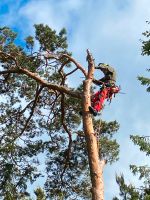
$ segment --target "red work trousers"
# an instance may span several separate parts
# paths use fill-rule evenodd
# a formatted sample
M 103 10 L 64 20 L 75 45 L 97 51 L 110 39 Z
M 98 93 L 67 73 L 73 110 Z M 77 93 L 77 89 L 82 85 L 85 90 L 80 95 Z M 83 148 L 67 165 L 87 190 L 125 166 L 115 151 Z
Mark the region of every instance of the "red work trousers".
M 97 92 L 92 96 L 91 101 L 92 107 L 98 112 L 102 110 L 105 100 L 106 99 L 108 98 L 109 94 L 110 88 L 106 88 L 108 87 L 104 88 L 101 90 Z

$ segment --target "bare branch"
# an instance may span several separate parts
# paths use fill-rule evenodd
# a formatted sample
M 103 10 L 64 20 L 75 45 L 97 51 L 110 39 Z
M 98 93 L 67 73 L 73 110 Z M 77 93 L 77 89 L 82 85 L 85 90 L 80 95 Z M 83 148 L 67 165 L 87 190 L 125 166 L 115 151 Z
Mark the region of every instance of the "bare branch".
M 79 69 L 77 68 L 75 68 L 75 69 L 66 74 L 66 76 L 68 76 L 72 74 L 73 73 Z
M 62 71 L 64 66 L 70 62 L 69 60 L 67 61 L 64 63 L 63 63 L 61 67 L 58 71 L 62 77 L 62 81 L 60 85 L 64 85 L 66 77 L 70 75 L 79 69 L 77 67 L 73 70 L 67 73 L 68 74 L 63 73 L 63 71 Z
M 68 58 L 70 61 L 74 63 L 79 70 L 83 73 L 85 77 L 87 76 L 87 72 L 86 71 L 82 66 L 82 65 L 78 63 L 75 59 L 70 56 L 66 54 L 62 54 L 62 57 Z
M 87 76 L 87 72 L 86 71 L 82 66 L 81 64 L 80 64 L 73 58 L 67 54 L 55 54 L 51 52 L 46 51 L 48 52 L 46 56 L 44 57 L 47 59 L 54 59 L 59 60 L 65 57 L 66 58 L 68 59 L 67 63 L 69 61 L 75 64 L 78 69 L 83 73 L 85 77 Z
M 35 101 L 33 100 L 29 102 L 19 113 L 20 114 L 24 113 L 29 106 Z
M 50 89 L 56 90 L 62 93 L 65 93 L 72 96 L 77 98 L 81 98 L 81 94 L 79 92 L 75 91 L 73 91 L 63 86 L 61 86 L 54 84 L 49 83 L 41 78 L 36 74 L 31 72 L 26 69 L 19 69 L 21 70 L 23 74 L 25 74 L 31 78 L 35 80 L 39 83 L 45 87 L 48 87 Z
M 39 96 L 43 88 L 43 86 L 41 86 L 39 90 L 37 86 L 37 88 L 36 95 L 35 93 L 35 98 L 33 102 L 33 106 L 32 106 L 30 114 L 26 122 L 24 127 L 19 135 L 20 136 L 15 137 L 14 140 L 15 140 L 23 134 L 27 127 L 34 113 L 35 107 L 36 107 Z
M 67 60 L 67 61 L 63 63 L 58 71 L 60 73 L 65 65 L 69 63 L 69 60 Z
M 51 123 L 52 123 L 52 121 L 55 117 L 54 109 L 56 102 L 60 95 L 60 92 L 58 95 L 57 92 L 55 98 L 50 104 L 51 108 L 50 111 L 47 122 L 47 125 Z M 50 117 L 53 112 L 53 116 L 51 119 Z M 52 106 L 51 107 L 51 105 L 52 105 Z M 51 121 L 51 122 L 50 123 L 50 121 Z
M 39 83 L 45 87 L 48 87 L 50 89 L 57 90 L 57 91 L 65 93 L 77 98 L 81 98 L 81 94 L 80 96 L 79 92 L 75 92 L 65 87 L 56 85 L 55 84 L 51 84 L 39 77 L 37 74 L 33 73 L 28 70 L 24 68 L 19 67 L 17 61 L 15 57 L 9 54 L 5 53 L 1 51 L 0 52 L 0 56 L 7 58 L 5 59 L 10 59 L 15 62 L 16 67 L 7 70 L 1 71 L 0 70 L 0 75 L 13 73 L 24 74 L 25 74 L 29 77 L 35 80 Z M 77 63 L 75 59 L 74 59 L 70 56 L 66 54 L 51 55 L 49 52 L 47 57 L 44 58 L 48 59 L 49 58 L 48 56 L 52 57 L 57 60 L 59 60 L 64 57 L 69 59 L 64 63 L 63 63 L 60 70 L 64 67 L 67 63 L 72 62 L 76 65 L 76 67 L 82 71 L 85 76 L 87 76 L 87 74 L 83 67 L 78 63 Z M 74 71 L 70 72 L 73 73 Z
M 60 84 L 60 85 L 64 85 L 65 83 L 66 77 L 64 73 L 63 68 L 68 62 L 68 61 L 64 63 L 63 63 L 61 67 L 58 71 L 62 78 L 62 80 Z
M 65 96 L 64 98 L 64 94 L 62 94 L 61 101 L 61 119 L 62 125 L 64 129 L 67 133 L 69 138 L 69 142 L 68 147 L 66 151 L 66 159 L 64 169 L 61 175 L 61 180 L 63 183 L 63 180 L 62 179 L 65 172 L 69 163 L 71 151 L 72 141 L 72 135 L 70 131 L 65 123 L 65 113 L 64 100 Z
M 11 68 L 13 69 L 3 70 L 5 71 L 0 71 L 0 75 L 8 74 L 15 73 L 19 73 L 17 74 L 21 73 L 19 69 L 15 68 Z
M 24 74 L 33 79 L 37 82 L 44 87 L 46 87 L 50 89 L 58 91 L 62 93 L 65 93 L 76 98 L 82 99 L 81 98 L 82 96 L 81 95 L 78 91 L 74 91 L 70 89 L 69 89 L 66 87 L 55 84 L 48 83 L 47 81 L 42 79 L 42 78 L 38 76 L 38 74 L 31 72 L 29 70 L 21 68 L 17 69 L 14 69 L 2 71 L 0 71 L 0 75 L 5 74 L 11 73 Z

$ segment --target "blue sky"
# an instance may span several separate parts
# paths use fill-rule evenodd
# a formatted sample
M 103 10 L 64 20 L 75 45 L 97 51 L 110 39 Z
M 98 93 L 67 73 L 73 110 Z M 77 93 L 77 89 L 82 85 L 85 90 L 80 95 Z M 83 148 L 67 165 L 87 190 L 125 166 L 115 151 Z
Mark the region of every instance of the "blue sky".
M 148 75 L 145 70 L 146 68 L 150 67 L 149 58 L 141 56 L 141 45 L 140 40 L 143 36 L 142 33 L 149 28 L 145 21 L 150 20 L 150 0 L 144 0 L 81 0 L 20 0 L 16 1 L 12 0 L 4 0 L 0 2 L 0 25 L 10 26 L 15 30 L 17 30 L 21 39 L 25 38 L 29 34 L 33 34 L 34 30 L 33 25 L 37 23 L 44 23 L 59 31 L 62 27 L 66 27 L 68 33 L 69 49 L 73 52 L 73 56 L 82 64 L 86 67 L 86 49 L 89 48 L 93 54 L 96 63 L 104 62 L 114 66 L 117 71 L 118 77 L 117 83 L 121 85 L 122 89 L 126 94 L 117 96 L 113 101 L 110 106 L 106 105 L 102 118 L 106 120 L 117 120 L 120 124 L 120 129 L 116 136 L 117 140 L 121 146 L 120 151 L 120 160 L 111 166 L 107 166 L 104 171 L 105 183 L 105 196 L 107 200 L 111 200 L 114 195 L 118 192 L 118 188 L 115 182 L 115 173 L 123 173 L 128 176 L 127 179 L 128 182 L 136 182 L 129 171 L 129 164 L 148 164 L 149 160 L 141 154 L 135 146 L 130 142 L 129 137 L 130 134 L 135 134 L 146 135 L 150 134 L 149 111 L 149 95 L 136 79 L 138 75 Z M 98 78 L 103 75 L 99 72 L 95 72 L 95 76 Z M 78 80 L 80 83 L 83 79 L 79 76 Z M 74 84 L 70 81 L 72 85 Z

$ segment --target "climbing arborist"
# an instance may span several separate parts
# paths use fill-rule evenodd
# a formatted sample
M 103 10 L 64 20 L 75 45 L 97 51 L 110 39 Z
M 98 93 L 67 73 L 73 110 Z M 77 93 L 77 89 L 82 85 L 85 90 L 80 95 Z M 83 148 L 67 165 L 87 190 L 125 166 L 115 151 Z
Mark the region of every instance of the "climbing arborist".
M 91 106 L 89 108 L 90 112 L 95 116 L 97 115 L 97 113 L 101 111 L 103 107 L 104 103 L 105 100 L 107 99 L 111 101 L 113 94 L 115 95 L 115 94 L 119 92 L 120 88 L 119 87 L 115 85 L 116 81 L 116 72 L 113 67 L 109 66 L 108 64 L 100 63 L 99 64 L 95 69 L 99 69 L 104 73 L 104 77 L 99 80 L 94 79 L 93 82 L 94 83 L 101 86 L 99 91 L 92 95 L 91 100 Z

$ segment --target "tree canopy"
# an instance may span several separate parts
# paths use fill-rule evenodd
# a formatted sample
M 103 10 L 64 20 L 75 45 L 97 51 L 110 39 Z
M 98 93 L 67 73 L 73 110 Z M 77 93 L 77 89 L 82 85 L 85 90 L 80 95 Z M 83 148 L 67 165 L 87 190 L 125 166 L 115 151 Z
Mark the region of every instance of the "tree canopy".
M 46 197 L 50 199 L 74 199 L 78 198 L 91 199 L 91 186 L 90 177 L 88 148 L 84 130 L 82 130 L 82 118 L 79 113 L 83 106 L 84 102 L 82 101 L 83 91 L 83 83 L 81 82 L 77 87 L 71 88 L 69 84 L 72 74 L 80 70 L 82 74 L 90 79 L 87 70 L 89 68 L 91 60 L 91 54 L 87 51 L 88 66 L 86 69 L 74 59 L 68 49 L 66 30 L 64 28 L 58 33 L 46 25 L 39 24 L 35 26 L 35 36 L 27 36 L 21 46 L 16 42 L 17 34 L 7 27 L 0 28 L 0 92 L 1 96 L 0 101 L 0 110 L 1 114 L 0 119 L 0 172 L 0 189 L 1 195 L 5 200 L 13 199 L 30 198 L 28 191 L 28 186 L 42 176 L 46 193 Z M 108 122 L 98 120 L 93 122 L 95 129 L 94 137 L 99 149 L 99 153 L 100 159 L 110 164 L 118 159 L 119 150 L 119 146 L 113 137 L 114 133 L 118 131 L 119 125 L 116 121 Z M 40 188 L 35 191 L 37 199 L 45 199 L 45 195 Z M 83 121 L 86 120 L 84 116 L 83 112 Z M 91 116 L 87 113 L 89 118 Z

